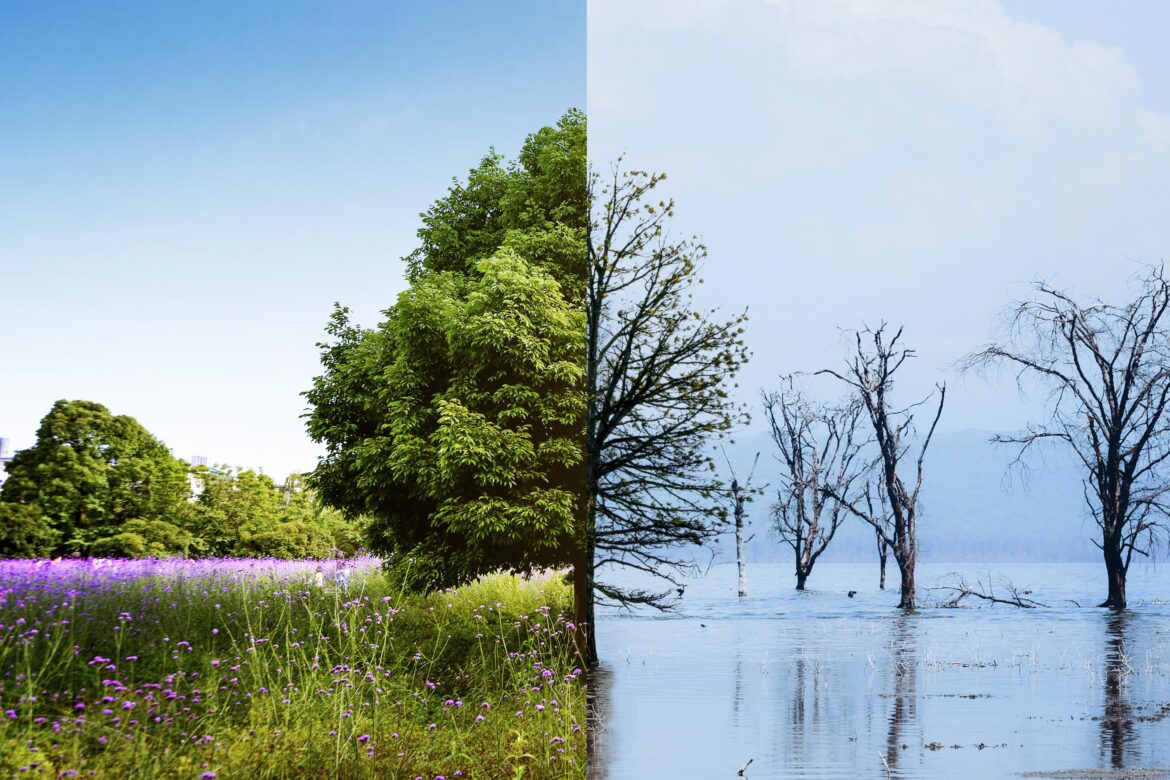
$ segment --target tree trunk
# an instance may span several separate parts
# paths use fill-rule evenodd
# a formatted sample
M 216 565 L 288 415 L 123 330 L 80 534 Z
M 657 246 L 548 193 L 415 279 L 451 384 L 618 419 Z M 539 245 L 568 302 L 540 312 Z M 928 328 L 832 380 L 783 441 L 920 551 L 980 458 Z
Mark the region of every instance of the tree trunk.
M 577 553 L 573 566 L 575 639 L 584 669 L 595 667 L 598 663 L 598 659 L 593 621 L 594 615 L 593 588 L 593 553 L 590 544 L 585 544 Z
M 915 569 L 913 557 L 906 561 L 897 561 L 899 566 L 901 577 L 901 596 L 899 604 L 899 608 L 911 610 L 915 608 Z
M 735 510 L 735 520 L 738 575 L 738 597 L 747 597 L 746 565 L 745 558 L 745 544 L 743 530 L 744 500 L 737 496 Z
M 808 573 L 798 568 L 796 574 L 797 579 L 796 590 L 800 591 L 804 591 Z
M 1125 609 L 1127 605 L 1126 600 L 1126 571 L 1122 554 L 1120 537 L 1116 536 L 1104 536 L 1103 541 L 1103 552 L 1108 581 L 1108 599 L 1098 606 L 1115 609 Z
M 880 573 L 879 584 L 879 588 L 885 591 L 886 577 L 887 555 L 884 551 L 880 554 L 879 565 Z

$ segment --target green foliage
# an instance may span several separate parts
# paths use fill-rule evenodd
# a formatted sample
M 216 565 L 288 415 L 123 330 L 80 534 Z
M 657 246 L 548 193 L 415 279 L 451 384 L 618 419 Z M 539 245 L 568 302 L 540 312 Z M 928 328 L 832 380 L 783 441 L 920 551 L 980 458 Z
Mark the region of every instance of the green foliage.
M 411 282 L 428 272 L 452 272 L 473 275 L 475 261 L 490 255 L 504 243 L 508 231 L 538 232 L 551 229 L 575 233 L 583 242 L 588 226 L 586 186 L 586 121 L 583 112 L 570 109 L 554 127 L 545 127 L 528 137 L 515 164 L 503 165 L 503 158 L 492 150 L 468 175 L 466 182 L 453 181 L 446 197 L 437 200 L 421 217 L 424 224 L 417 233 L 422 245 L 406 258 Z M 583 279 L 582 255 L 577 255 L 574 263 L 565 268 L 564 278 Z
M 292 521 L 278 524 L 270 530 L 261 532 L 250 536 L 241 541 L 234 551 L 238 555 L 289 559 L 330 557 L 333 553 L 332 539 L 327 530 L 305 522 Z
M 147 554 L 156 557 L 189 554 L 196 542 L 196 538 L 189 532 L 173 524 L 159 520 L 134 519 L 126 522 L 122 527 L 123 532 L 136 534 L 143 539 L 147 547 Z
M 341 511 L 327 506 L 322 502 L 316 492 L 305 485 L 300 475 L 291 475 L 280 489 L 282 507 L 280 515 L 283 524 L 298 523 L 318 529 L 329 542 L 325 551 L 319 555 L 307 553 L 300 557 L 329 557 L 338 552 L 346 556 L 352 556 L 365 549 L 366 529 L 366 518 L 360 517 L 351 520 Z
M 584 115 L 571 110 L 557 124 L 529 136 L 516 162 L 507 165 L 493 152 L 422 216 L 421 247 L 407 258 L 411 283 L 376 329 L 363 331 L 350 323 L 347 310 L 338 305 L 327 328 L 332 343 L 320 345 L 323 371 L 306 394 L 310 407 L 308 431 L 328 449 L 311 478 L 326 502 L 351 516 L 368 513 L 370 550 L 388 555 L 398 580 L 414 589 L 458 584 L 500 567 L 521 570 L 567 562 L 578 541 L 584 481 L 584 296 L 587 223 Z
M 56 539 L 54 553 L 78 548 L 83 540 L 120 527 L 127 519 L 147 517 L 181 524 L 189 508 L 186 500 L 189 492 L 183 463 L 172 457 L 166 447 L 130 416 L 113 416 L 105 407 L 92 401 L 57 401 L 39 426 L 36 445 L 17 453 L 7 467 L 9 477 L 0 490 L 0 503 L 37 506 Z
M 477 777 L 584 778 L 586 774 L 586 694 L 570 634 L 564 628 L 571 596 L 558 578 L 491 577 L 455 591 L 405 596 L 381 573 L 356 570 L 346 587 L 328 577 L 322 587 L 303 575 L 243 575 L 225 566 L 223 573 L 108 581 L 87 577 L 46 617 L 47 593 L 0 602 L 0 624 L 38 625 L 22 641 L 0 643 L 0 699 L 0 726 L 0 776 L 58 777 L 71 771 L 104 778 L 197 778 L 209 771 L 221 778 L 352 778 Z M 117 667 L 117 683 L 102 685 L 116 673 L 91 661 L 99 656 Z M 119 697 L 117 705 L 101 699 L 107 694 Z M 113 717 L 98 714 L 110 706 Z
M 235 555 L 244 540 L 252 535 L 271 531 L 280 520 L 280 501 L 275 484 L 270 477 L 248 469 L 219 466 L 214 468 L 196 467 L 190 470 L 198 486 L 192 528 L 200 542 L 201 552 L 211 555 Z
M 34 504 L 17 504 L 0 502 L 0 557 L 26 558 L 48 556 L 57 545 L 58 535 L 49 526 L 39 507 Z
M 214 469 L 199 467 L 190 470 L 131 417 L 111 415 L 105 407 L 88 401 L 58 401 L 42 421 L 34 447 L 18 452 L 8 466 L 9 477 L 0 490 L 0 557 L 42 557 L 78 552 L 95 556 L 124 558 L 209 555 L 271 555 L 277 557 L 331 557 L 336 550 L 352 555 L 363 546 L 363 519 L 351 520 L 338 510 L 327 508 L 296 474 L 279 487 L 268 477 L 251 470 L 221 466 Z M 191 485 L 197 487 L 192 501 Z
M 124 532 L 99 539 L 91 545 L 89 551 L 95 557 L 118 558 L 143 558 L 151 555 L 146 539 L 138 533 L 132 532 Z

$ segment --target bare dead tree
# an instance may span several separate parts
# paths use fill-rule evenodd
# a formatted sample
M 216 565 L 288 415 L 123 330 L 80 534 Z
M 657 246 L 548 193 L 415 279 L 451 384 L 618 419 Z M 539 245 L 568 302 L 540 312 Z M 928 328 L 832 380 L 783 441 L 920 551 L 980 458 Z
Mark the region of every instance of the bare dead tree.
M 812 403 L 797 383 L 796 376 L 781 376 L 781 389 L 762 393 L 763 406 L 781 467 L 776 503 L 772 505 L 772 519 L 779 538 L 794 550 L 796 589 L 803 590 L 815 564 L 850 513 L 843 502 L 857 503 L 863 496 L 855 489 L 864 482 L 867 466 L 861 454 L 865 438 L 859 428 L 863 408 L 856 400 L 837 406 Z
M 725 490 L 715 472 L 710 443 L 747 420 L 743 408 L 731 400 L 727 389 L 749 354 L 742 339 L 746 313 L 726 319 L 695 306 L 691 293 L 706 250 L 697 240 L 673 240 L 667 232 L 674 202 L 652 199 L 652 192 L 664 176 L 623 169 L 619 160 L 607 178 L 590 176 L 590 227 L 586 300 L 586 390 L 588 405 L 586 432 L 586 510 L 582 570 L 588 577 L 586 603 L 577 604 L 578 614 L 592 618 L 594 598 L 624 605 L 668 606 L 667 596 L 681 585 L 680 575 L 695 567 L 669 548 L 705 543 L 721 530 L 726 517 Z M 674 586 L 661 592 L 625 588 L 596 579 L 596 569 L 609 565 L 623 566 L 662 579 Z M 596 664 L 596 644 L 590 631 L 587 664 Z
M 730 495 L 732 499 L 736 545 L 736 553 L 738 576 L 738 597 L 743 598 L 748 595 L 747 588 L 745 546 L 755 536 L 745 537 L 746 531 L 745 515 L 746 503 L 750 501 L 755 491 L 751 488 L 751 484 L 760 453 L 756 454 L 746 482 L 742 486 L 738 481 L 737 476 L 725 449 L 722 450 L 732 478 L 730 489 Z
M 938 405 L 927 433 L 920 445 L 915 465 L 913 488 L 908 489 L 900 472 L 915 436 L 914 411 L 929 401 L 934 394 L 904 408 L 892 407 L 890 397 L 896 372 L 916 352 L 898 345 L 904 330 L 900 327 L 886 342 L 886 322 L 875 329 L 865 328 L 855 333 L 855 351 L 843 372 L 825 368 L 821 373 L 832 375 L 852 388 L 869 419 L 877 449 L 876 465 L 879 471 L 879 489 L 883 492 L 889 514 L 890 524 L 875 517 L 869 506 L 864 508 L 846 496 L 834 494 L 831 485 L 824 489 L 858 517 L 870 524 L 885 540 L 899 568 L 901 583 L 900 608 L 913 609 L 915 605 L 915 568 L 917 556 L 917 523 L 920 491 L 923 483 L 925 456 L 944 407 L 946 392 L 945 385 L 937 385 Z
M 864 489 L 864 495 L 867 517 L 866 521 L 874 532 L 879 563 L 879 588 L 885 590 L 887 561 L 890 547 L 886 540 L 893 537 L 892 515 L 886 510 L 885 494 L 871 479 L 867 479 Z M 878 507 L 874 506 L 874 494 L 878 499 Z
M 1070 449 L 1085 469 L 1084 496 L 1101 533 L 1097 546 L 1102 550 L 1107 576 L 1107 597 L 1099 606 L 1120 609 L 1126 608 L 1126 576 L 1134 554 L 1149 555 L 1167 513 L 1166 497 L 1170 487 L 1164 466 L 1170 455 L 1170 419 L 1166 412 L 1170 397 L 1170 331 L 1165 314 L 1170 303 L 1170 286 L 1160 265 L 1135 278 L 1137 290 L 1131 301 L 1118 306 L 1097 300 L 1084 303 L 1042 281 L 1036 283 L 1034 298 L 1013 304 L 1007 311 L 1004 336 L 964 359 L 966 368 L 1012 368 L 1020 385 L 1032 379 L 1049 388 L 1047 420 L 1029 425 L 1021 434 L 995 436 L 993 441 L 1018 445 L 1017 464 L 1036 444 L 1053 441 Z

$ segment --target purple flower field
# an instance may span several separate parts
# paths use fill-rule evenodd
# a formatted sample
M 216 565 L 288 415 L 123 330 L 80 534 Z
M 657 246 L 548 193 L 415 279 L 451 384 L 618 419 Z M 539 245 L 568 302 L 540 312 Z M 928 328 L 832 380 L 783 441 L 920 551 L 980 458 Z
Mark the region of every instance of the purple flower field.
M 569 589 L 557 575 L 525 579 L 501 574 L 426 597 L 399 593 L 381 572 L 378 559 L 366 558 L 337 562 L 227 559 L 0 561 L 0 771 L 19 777 L 407 777 L 585 777 L 585 688 L 568 619 Z

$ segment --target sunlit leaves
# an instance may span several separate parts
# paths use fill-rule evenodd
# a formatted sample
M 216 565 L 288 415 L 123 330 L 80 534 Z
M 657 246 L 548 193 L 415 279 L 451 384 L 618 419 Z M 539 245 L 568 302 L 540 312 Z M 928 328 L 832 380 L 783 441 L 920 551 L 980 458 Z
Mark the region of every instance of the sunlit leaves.
M 585 121 L 580 112 L 571 111 L 555 126 L 530 135 L 515 164 L 491 154 L 424 214 L 420 248 L 408 258 L 410 284 L 375 330 L 352 329 L 341 309 L 330 329 L 335 342 L 322 346 L 323 373 L 308 393 L 310 433 L 329 448 L 313 476 L 330 502 L 352 513 L 367 512 L 374 516 L 370 541 L 411 583 L 420 587 L 455 584 L 498 567 L 519 569 L 565 563 L 574 544 L 583 478 L 584 378 L 585 199 Z

